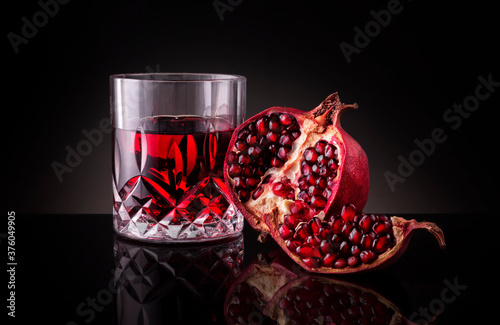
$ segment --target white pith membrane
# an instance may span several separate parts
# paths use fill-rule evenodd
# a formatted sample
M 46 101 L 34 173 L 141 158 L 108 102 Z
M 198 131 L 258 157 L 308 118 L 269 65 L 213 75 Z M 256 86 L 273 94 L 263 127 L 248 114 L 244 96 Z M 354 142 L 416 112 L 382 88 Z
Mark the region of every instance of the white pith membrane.
M 279 215 L 280 225 L 284 219 L 284 215 L 289 214 L 290 205 L 293 201 L 279 196 L 273 193 L 272 189 L 273 185 L 279 182 L 284 182 L 288 180 L 294 189 L 296 200 L 301 200 L 296 197 L 301 191 L 298 184 L 298 180 L 302 175 L 301 168 L 301 164 L 304 159 L 303 153 L 306 148 L 313 147 L 320 140 L 324 140 L 335 147 L 338 151 L 336 158 L 339 166 L 337 170 L 340 170 L 343 162 L 344 151 L 343 147 L 339 144 L 340 133 L 335 129 L 330 126 L 328 134 L 325 134 L 327 127 L 319 124 L 313 119 L 306 118 L 301 121 L 299 116 L 294 116 L 301 125 L 301 135 L 293 142 L 291 150 L 287 156 L 287 160 L 282 167 L 278 168 L 273 167 L 269 168 L 261 178 L 261 182 L 270 174 L 273 180 L 265 184 L 259 184 L 254 192 L 261 187 L 263 190 L 262 194 L 255 200 L 251 197 L 247 202 L 240 202 L 244 207 L 254 215 L 264 216 L 260 219 L 262 223 L 267 214 Z M 341 174 L 342 173 L 338 172 L 334 179 L 334 186 L 329 187 L 334 194 Z M 228 177 L 230 184 L 234 187 L 234 178 Z M 317 216 L 323 220 L 325 214 L 321 211 Z M 239 153 L 240 151 L 235 149 L 234 152 Z M 325 199 L 330 202 L 331 197 Z M 277 173 L 281 174 L 278 177 Z

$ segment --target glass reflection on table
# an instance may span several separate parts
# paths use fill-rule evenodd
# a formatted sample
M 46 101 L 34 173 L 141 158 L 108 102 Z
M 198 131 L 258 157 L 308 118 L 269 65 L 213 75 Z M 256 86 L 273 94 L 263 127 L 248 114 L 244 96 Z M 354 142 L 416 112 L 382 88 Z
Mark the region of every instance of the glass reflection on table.
M 117 291 L 117 314 L 118 324 L 124 325 L 131 324 L 215 324 L 224 323 L 223 306 L 226 294 L 231 284 L 240 273 L 243 260 L 243 236 L 228 241 L 199 245 L 155 245 L 127 240 L 116 236 L 114 242 L 115 270 L 114 280 Z

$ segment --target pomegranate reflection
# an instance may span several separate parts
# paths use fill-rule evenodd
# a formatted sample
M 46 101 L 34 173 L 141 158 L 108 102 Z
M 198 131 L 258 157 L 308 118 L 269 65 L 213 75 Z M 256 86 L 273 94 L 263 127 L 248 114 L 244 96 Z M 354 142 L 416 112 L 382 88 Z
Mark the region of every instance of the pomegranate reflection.
M 243 237 L 210 245 L 200 246 L 189 245 L 175 246 L 156 246 L 129 241 L 116 237 L 114 245 L 115 259 L 115 284 L 117 288 L 117 313 L 118 323 L 122 325 L 134 324 L 218 324 L 224 321 L 223 310 L 223 304 L 226 293 L 234 280 L 241 272 L 241 265 L 243 261 Z M 195 305 L 197 311 L 193 313 Z
M 299 267 L 280 250 L 276 250 L 267 255 L 262 255 L 250 264 L 235 281 L 226 298 L 224 310 L 228 324 L 382 324 L 413 324 L 402 315 L 398 307 L 373 289 L 336 277 L 314 275 L 305 271 Z M 389 281 L 385 281 L 393 289 L 399 286 Z

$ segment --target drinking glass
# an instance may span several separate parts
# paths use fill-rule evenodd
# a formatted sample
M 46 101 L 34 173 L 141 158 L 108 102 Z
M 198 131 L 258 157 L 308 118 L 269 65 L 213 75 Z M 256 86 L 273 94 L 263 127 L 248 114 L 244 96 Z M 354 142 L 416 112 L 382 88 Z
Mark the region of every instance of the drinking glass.
M 214 240 L 239 235 L 243 227 L 243 217 L 230 202 L 222 171 L 226 152 L 233 131 L 245 118 L 246 77 L 236 75 L 177 73 L 145 73 L 141 74 L 119 74 L 110 76 L 112 134 L 113 142 L 113 211 L 114 229 L 119 235 L 144 241 L 167 242 L 188 242 Z

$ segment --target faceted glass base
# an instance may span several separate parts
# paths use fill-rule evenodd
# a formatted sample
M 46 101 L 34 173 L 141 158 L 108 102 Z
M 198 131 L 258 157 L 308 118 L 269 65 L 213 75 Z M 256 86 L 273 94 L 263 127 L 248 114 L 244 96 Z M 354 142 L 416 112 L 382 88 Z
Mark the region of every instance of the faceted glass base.
M 159 191 L 151 179 L 144 176 L 132 177 L 120 190 L 113 186 L 114 202 L 113 214 L 115 231 L 120 235 L 130 238 L 144 241 L 165 242 L 193 242 L 217 240 L 222 238 L 238 236 L 243 228 L 243 216 L 235 209 L 233 205 L 228 203 L 224 194 L 225 186 L 221 179 L 214 177 L 206 177 L 192 187 L 180 198 L 176 200 L 171 197 L 164 191 Z

